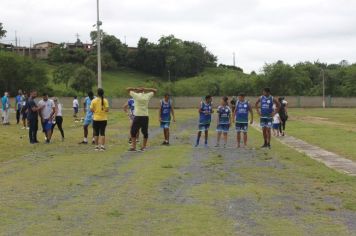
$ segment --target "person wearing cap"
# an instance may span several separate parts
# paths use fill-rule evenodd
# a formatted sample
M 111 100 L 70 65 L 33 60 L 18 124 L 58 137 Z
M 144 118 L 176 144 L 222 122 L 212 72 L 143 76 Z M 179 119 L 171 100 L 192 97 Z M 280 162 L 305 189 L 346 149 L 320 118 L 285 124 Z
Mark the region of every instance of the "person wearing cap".
M 134 152 L 136 151 L 136 141 L 137 134 L 141 128 L 143 136 L 143 140 L 142 145 L 140 150 L 144 152 L 147 146 L 148 137 L 149 115 L 148 108 L 149 102 L 153 96 L 157 93 L 157 89 L 151 88 L 126 88 L 129 94 L 134 100 L 135 107 L 134 114 L 134 119 L 131 130 L 132 147 L 128 150 Z
M 160 126 L 163 130 L 164 136 L 164 143 L 163 141 L 162 145 L 167 145 L 167 146 L 171 143 L 169 142 L 170 132 L 170 126 L 171 120 L 173 117 L 173 122 L 175 122 L 175 118 L 174 109 L 171 102 L 169 94 L 165 94 L 164 99 L 163 98 L 160 102 L 159 117 Z

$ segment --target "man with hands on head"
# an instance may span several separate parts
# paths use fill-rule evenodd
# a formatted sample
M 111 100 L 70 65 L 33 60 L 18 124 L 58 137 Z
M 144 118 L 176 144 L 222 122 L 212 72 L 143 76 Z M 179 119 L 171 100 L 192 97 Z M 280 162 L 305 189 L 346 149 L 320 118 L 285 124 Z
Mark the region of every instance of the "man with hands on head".
M 49 99 L 47 93 L 44 93 L 42 99 L 38 104 L 41 108 L 39 115 L 40 116 L 43 129 L 44 134 L 45 132 L 46 139 L 46 143 L 49 144 L 51 140 L 52 134 L 52 124 L 55 112 L 55 105 L 53 101 L 54 100 Z
M 135 107 L 134 114 L 134 118 L 131 129 L 131 133 L 132 147 L 128 150 L 134 152 L 136 151 L 136 147 L 137 139 L 136 141 L 137 134 L 140 129 L 144 137 L 141 149 L 140 150 L 144 152 L 147 146 L 148 137 L 149 115 L 148 108 L 149 102 L 153 96 L 157 93 L 157 89 L 151 88 L 134 88 L 128 87 L 127 91 L 134 100 Z

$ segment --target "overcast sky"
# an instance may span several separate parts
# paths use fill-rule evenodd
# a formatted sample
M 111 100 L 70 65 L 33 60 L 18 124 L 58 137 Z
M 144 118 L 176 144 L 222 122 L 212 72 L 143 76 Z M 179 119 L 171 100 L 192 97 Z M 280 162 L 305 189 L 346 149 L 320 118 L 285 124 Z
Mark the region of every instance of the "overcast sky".
M 192 40 L 201 42 L 213 53 L 217 55 L 220 63 L 232 64 L 233 52 L 236 52 L 236 59 L 237 65 L 248 71 L 254 70 L 259 71 L 265 63 L 270 63 L 280 59 L 290 63 L 309 60 L 314 61 L 318 60 L 330 63 L 337 63 L 344 59 L 356 63 L 356 1 L 350 0 L 229 0 L 221 1 L 209 0 L 100 0 L 101 6 L 100 12 L 104 31 L 115 35 L 123 41 L 126 39 L 128 46 L 136 46 L 138 40 L 141 36 L 146 37 L 151 41 L 157 41 L 160 36 L 172 34 L 184 40 Z M 14 40 L 16 31 L 22 45 L 29 45 L 31 39 L 36 43 L 43 41 L 66 42 L 75 42 L 77 32 L 83 42 L 90 41 L 89 34 L 96 21 L 96 0 L 0 0 L 0 20 L 8 32 L 6 37 L 0 42 L 9 42 Z

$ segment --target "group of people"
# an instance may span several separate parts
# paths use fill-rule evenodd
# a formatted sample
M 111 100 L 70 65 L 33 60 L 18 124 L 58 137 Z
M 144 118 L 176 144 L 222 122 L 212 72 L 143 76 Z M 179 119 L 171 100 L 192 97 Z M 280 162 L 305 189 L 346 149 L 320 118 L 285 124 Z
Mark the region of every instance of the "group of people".
M 220 104 L 217 109 L 217 138 L 216 147 L 220 147 L 221 138 L 223 135 L 223 147 L 227 146 L 228 133 L 233 122 L 237 133 L 236 138 L 237 147 L 240 148 L 242 142 L 244 147 L 246 147 L 248 138 L 248 130 L 249 124 L 253 124 L 254 117 L 253 107 L 248 100 L 246 100 L 245 94 L 240 93 L 237 100 L 235 98 L 231 101 L 229 107 L 229 97 L 224 97 L 221 99 Z M 258 115 L 260 116 L 260 125 L 262 129 L 264 142 L 261 148 L 271 148 L 271 129 L 277 129 L 284 137 L 286 122 L 288 118 L 287 109 L 287 101 L 283 98 L 276 99 L 272 96 L 269 88 L 264 88 L 262 96 L 258 98 L 254 106 Z M 200 144 L 200 140 L 203 132 L 204 132 L 204 146 L 208 147 L 208 133 L 211 123 L 214 110 L 212 104 L 212 98 L 209 94 L 200 104 L 199 111 L 199 128 L 195 145 L 197 148 Z
M 40 101 L 36 103 L 37 91 L 31 91 L 30 96 L 20 90 L 15 99 L 16 103 L 15 107 L 17 124 L 19 124 L 22 115 L 23 129 L 29 129 L 29 139 L 31 144 L 38 143 L 37 135 L 39 118 L 45 135 L 45 142 L 50 144 L 54 128 L 57 126 L 64 142 L 62 106 L 59 102 L 57 98 L 49 99 L 48 94 L 44 93 Z M 253 107 L 242 92 L 237 99 L 233 98 L 229 103 L 229 97 L 223 97 L 219 105 L 216 110 L 217 116 L 217 136 L 216 147 L 220 147 L 222 141 L 222 147 L 227 147 L 228 134 L 232 124 L 235 124 L 236 134 L 236 145 L 239 149 L 242 145 L 246 147 L 248 139 L 248 130 L 249 124 L 253 124 L 254 116 Z M 140 151 L 144 151 L 147 147 L 148 136 L 149 118 L 148 106 L 151 99 L 158 91 L 152 88 L 127 88 L 127 92 L 131 97 L 123 107 L 131 122 L 129 137 L 130 146 L 129 151 L 133 152 Z M 288 118 L 287 107 L 287 101 L 281 97 L 277 99 L 272 96 L 269 88 L 264 88 L 262 97 L 259 97 L 254 105 L 257 113 L 260 117 L 260 125 L 262 129 L 264 142 L 262 148 L 271 148 L 271 129 L 276 136 L 280 135 L 284 136 L 286 122 Z M 96 97 L 91 90 L 83 102 L 85 115 L 83 122 L 84 139 L 79 144 L 88 144 L 89 126 L 92 125 L 93 131 L 92 144 L 95 144 L 95 151 L 105 151 L 105 139 L 109 108 L 109 102 L 104 96 L 104 89 L 98 88 Z M 204 146 L 208 148 L 208 135 L 214 111 L 212 103 L 213 97 L 208 94 L 199 105 L 199 121 L 198 130 L 195 147 L 199 147 L 202 134 L 204 132 Z M 164 139 L 162 145 L 170 145 L 170 123 L 176 121 L 174 108 L 169 94 L 166 94 L 160 102 L 158 113 L 160 125 L 163 131 Z M 2 121 L 4 125 L 9 124 L 9 111 L 10 107 L 9 98 L 9 93 L 6 92 L 2 98 Z M 76 96 L 73 101 L 73 116 L 77 121 L 77 115 L 79 111 L 79 103 Z M 137 146 L 140 131 L 143 136 L 143 141 L 139 150 Z

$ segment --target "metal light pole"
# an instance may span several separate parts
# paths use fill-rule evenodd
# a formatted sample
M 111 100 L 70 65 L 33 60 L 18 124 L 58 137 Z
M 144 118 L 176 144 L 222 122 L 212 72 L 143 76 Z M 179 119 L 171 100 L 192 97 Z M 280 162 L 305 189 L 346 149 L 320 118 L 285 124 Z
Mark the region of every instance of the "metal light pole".
M 102 80 L 101 63 L 101 37 L 100 26 L 102 23 L 99 19 L 99 0 L 97 0 L 97 25 L 96 23 L 97 29 L 97 62 L 98 84 L 98 88 L 102 88 Z
M 323 68 L 321 72 L 322 73 L 322 77 L 323 83 L 322 81 L 323 96 L 323 108 L 326 108 L 325 93 L 325 72 Z

